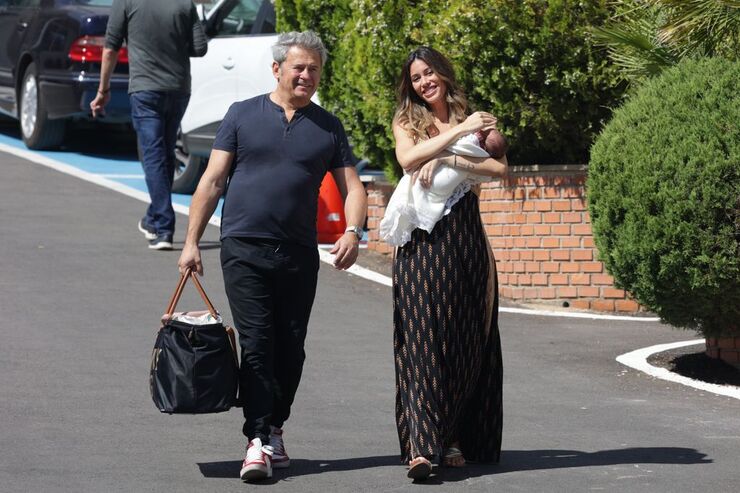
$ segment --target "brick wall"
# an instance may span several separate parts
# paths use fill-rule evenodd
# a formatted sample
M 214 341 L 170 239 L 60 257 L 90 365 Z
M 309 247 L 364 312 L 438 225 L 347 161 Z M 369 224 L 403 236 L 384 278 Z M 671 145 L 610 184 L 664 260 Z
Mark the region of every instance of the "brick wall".
M 706 339 L 706 352 L 709 357 L 722 360 L 740 369 L 740 336 L 728 337 L 730 336 L 717 338 L 710 337 Z
M 483 185 L 480 204 L 482 219 L 496 258 L 501 296 L 521 302 L 534 302 L 601 311 L 632 312 L 640 311 L 641 307 L 621 290 L 614 288 L 613 278 L 606 273 L 603 264 L 598 261 L 585 199 L 586 166 L 580 165 L 561 165 L 557 166 L 541 166 L 513 167 L 506 180 L 498 180 Z M 377 228 L 394 187 L 382 181 L 368 185 L 368 221 L 369 235 L 368 248 L 383 253 L 390 253 L 392 248 L 379 240 Z
M 392 248 L 386 243 L 380 240 L 378 230 L 380 221 L 384 215 L 386 206 L 390 197 L 394 190 L 394 186 L 384 181 L 375 181 L 368 184 L 366 188 L 368 195 L 367 227 L 368 229 L 368 249 L 370 249 L 384 254 L 388 254 L 392 253 Z

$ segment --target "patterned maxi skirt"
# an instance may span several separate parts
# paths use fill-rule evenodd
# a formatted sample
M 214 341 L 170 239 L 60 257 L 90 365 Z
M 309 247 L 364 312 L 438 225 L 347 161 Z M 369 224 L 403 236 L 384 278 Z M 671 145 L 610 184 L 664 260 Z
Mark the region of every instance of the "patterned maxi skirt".
M 403 462 L 421 455 L 440 461 L 444 450 L 451 442 L 458 441 L 467 461 L 498 462 L 501 448 L 502 420 L 502 365 L 500 339 L 497 322 L 498 300 L 495 264 L 480 218 L 477 195 L 471 190 L 435 226 L 431 234 L 419 229 L 414 230 L 410 241 L 397 250 L 393 272 L 394 318 L 394 348 L 396 379 L 396 419 Z

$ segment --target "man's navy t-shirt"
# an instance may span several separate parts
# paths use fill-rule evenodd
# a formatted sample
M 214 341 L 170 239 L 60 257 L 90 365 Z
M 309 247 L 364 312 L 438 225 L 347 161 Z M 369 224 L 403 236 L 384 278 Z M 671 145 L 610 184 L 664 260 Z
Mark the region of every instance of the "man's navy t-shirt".
M 307 106 L 296 111 L 291 121 L 287 121 L 284 110 L 266 94 L 231 105 L 218 130 L 213 148 L 235 153 L 224 203 L 221 224 L 221 238 L 232 237 L 268 238 L 316 247 L 316 222 L 319 188 L 328 170 L 352 165 L 352 156 L 343 126 L 335 116 L 312 102 Z

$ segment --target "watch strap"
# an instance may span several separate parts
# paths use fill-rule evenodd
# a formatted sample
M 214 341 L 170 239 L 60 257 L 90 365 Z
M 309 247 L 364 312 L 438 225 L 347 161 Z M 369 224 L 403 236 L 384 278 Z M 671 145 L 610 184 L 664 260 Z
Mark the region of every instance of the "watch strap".
M 363 229 L 357 226 L 350 226 L 346 228 L 345 233 L 347 232 L 351 232 L 355 234 L 358 238 L 358 240 L 361 240 L 363 236 Z

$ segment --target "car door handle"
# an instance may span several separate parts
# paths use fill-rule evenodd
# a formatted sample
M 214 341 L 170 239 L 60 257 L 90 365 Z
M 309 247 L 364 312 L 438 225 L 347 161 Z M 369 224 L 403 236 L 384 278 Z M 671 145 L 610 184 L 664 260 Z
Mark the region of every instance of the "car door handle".
M 28 23 L 26 22 L 19 22 L 17 26 L 17 30 L 19 31 L 23 31 L 24 30 L 28 27 Z
M 235 63 L 232 57 L 227 57 L 222 64 L 222 65 L 225 69 L 230 70 L 235 66 Z

